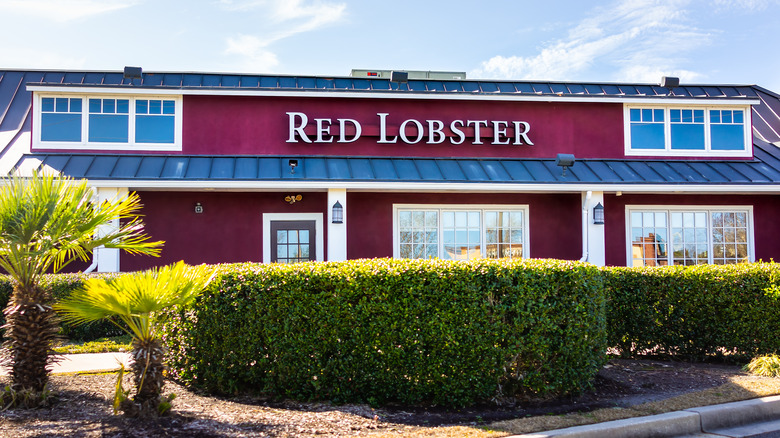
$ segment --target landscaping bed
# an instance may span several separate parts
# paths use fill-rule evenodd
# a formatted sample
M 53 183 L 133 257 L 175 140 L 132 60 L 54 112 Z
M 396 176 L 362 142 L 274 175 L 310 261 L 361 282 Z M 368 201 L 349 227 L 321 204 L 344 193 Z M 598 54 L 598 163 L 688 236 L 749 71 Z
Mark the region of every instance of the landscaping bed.
M 663 410 L 666 402 L 673 411 L 680 406 L 680 396 L 689 396 L 698 405 L 731 401 L 734 382 L 750 381 L 753 387 L 762 387 L 764 392 L 753 390 L 753 397 L 778 393 L 778 379 L 750 377 L 737 365 L 616 359 L 609 362 L 598 374 L 593 389 L 580 396 L 561 399 L 506 401 L 503 406 L 482 406 L 459 410 L 448 410 L 437 408 L 372 408 L 366 405 L 335 405 L 313 402 L 281 402 L 248 395 L 222 398 L 198 394 L 171 382 L 166 383 L 166 392 L 177 393 L 172 416 L 153 420 L 136 420 L 113 415 L 110 402 L 114 390 L 116 374 L 53 375 L 51 380 L 52 388 L 59 398 L 52 407 L 33 410 L 10 410 L 0 413 L 0 437 L 92 436 L 135 437 L 219 437 L 252 436 L 287 437 L 385 436 L 479 437 L 498 436 L 569 425 L 600 418 L 594 409 L 613 413 L 632 410 L 615 408 L 644 406 L 648 414 Z M 581 416 L 563 415 L 571 412 L 592 412 Z M 752 395 L 748 389 L 736 397 L 748 398 Z M 2 377 L 0 384 L 8 384 L 7 377 Z

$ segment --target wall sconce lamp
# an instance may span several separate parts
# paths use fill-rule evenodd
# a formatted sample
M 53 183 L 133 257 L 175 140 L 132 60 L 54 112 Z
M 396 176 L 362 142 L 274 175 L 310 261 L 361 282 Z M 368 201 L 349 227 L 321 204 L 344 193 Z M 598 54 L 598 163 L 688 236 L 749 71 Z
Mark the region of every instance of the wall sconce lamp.
M 295 169 L 298 165 L 298 160 L 296 159 L 289 159 L 288 162 L 289 168 L 290 166 L 291 172 L 289 173 L 293 174 L 295 173 Z
M 293 204 L 298 201 L 301 201 L 302 199 L 302 195 L 298 194 L 299 195 L 289 195 L 284 198 L 284 201 L 292 205 Z
M 203 207 L 201 203 L 197 201 L 194 207 L 194 212 L 197 214 L 202 214 L 203 212 Z
M 576 159 L 573 154 L 557 154 L 556 159 L 556 165 L 563 168 L 562 176 L 565 176 L 566 171 L 567 167 L 572 167 Z
M 599 225 L 604 225 L 604 209 L 603 205 L 599 202 L 593 209 L 593 223 Z
M 336 224 L 340 224 L 343 223 L 343 207 L 338 200 L 332 207 L 332 223 Z

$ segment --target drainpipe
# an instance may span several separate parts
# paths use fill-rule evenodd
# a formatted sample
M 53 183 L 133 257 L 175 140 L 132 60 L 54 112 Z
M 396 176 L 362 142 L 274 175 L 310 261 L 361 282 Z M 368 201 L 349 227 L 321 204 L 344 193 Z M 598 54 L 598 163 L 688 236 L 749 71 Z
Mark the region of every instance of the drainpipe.
M 592 195 L 592 191 L 587 191 L 582 205 L 582 257 L 579 261 L 583 262 L 587 262 L 589 255 L 588 251 L 589 243 L 588 220 L 588 213 L 590 200 Z
M 93 251 L 92 263 L 82 272 L 85 273 L 90 273 L 94 271 L 97 268 L 98 264 L 98 257 L 97 255 L 99 248 L 95 248 Z

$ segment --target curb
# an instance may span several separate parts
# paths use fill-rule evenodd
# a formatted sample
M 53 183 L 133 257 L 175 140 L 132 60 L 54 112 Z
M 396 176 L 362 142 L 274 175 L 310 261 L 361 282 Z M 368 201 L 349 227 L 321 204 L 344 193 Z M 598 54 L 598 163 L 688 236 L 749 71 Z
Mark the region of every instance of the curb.
M 725 429 L 780 419 L 780 395 L 710 406 L 692 408 L 680 411 L 650 416 L 632 418 L 542 432 L 510 436 L 505 438 L 541 438 L 554 437 L 577 438 L 627 438 L 676 437 L 706 433 L 716 433 Z

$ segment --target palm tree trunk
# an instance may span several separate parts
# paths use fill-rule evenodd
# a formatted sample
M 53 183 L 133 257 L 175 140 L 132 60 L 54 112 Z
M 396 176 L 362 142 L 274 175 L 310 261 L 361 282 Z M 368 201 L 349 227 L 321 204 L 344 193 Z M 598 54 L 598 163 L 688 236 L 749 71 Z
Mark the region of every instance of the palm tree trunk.
M 48 382 L 49 367 L 51 361 L 52 348 L 58 337 L 59 326 L 57 317 L 51 306 L 49 294 L 44 290 L 37 287 L 25 288 L 18 284 L 14 288 L 11 298 L 4 312 L 6 320 L 4 327 L 6 340 L 4 345 L 8 350 L 9 359 L 12 365 L 11 374 L 13 389 L 17 391 L 24 390 L 42 393 Z
M 170 401 L 162 396 L 162 391 L 164 384 L 164 371 L 165 367 L 163 361 L 164 351 L 160 339 L 137 340 L 133 339 L 133 361 L 131 368 L 134 378 L 136 393 L 132 400 L 126 400 L 121 406 L 126 416 L 137 417 L 155 417 L 166 414 L 167 409 L 161 409 L 159 404 Z

